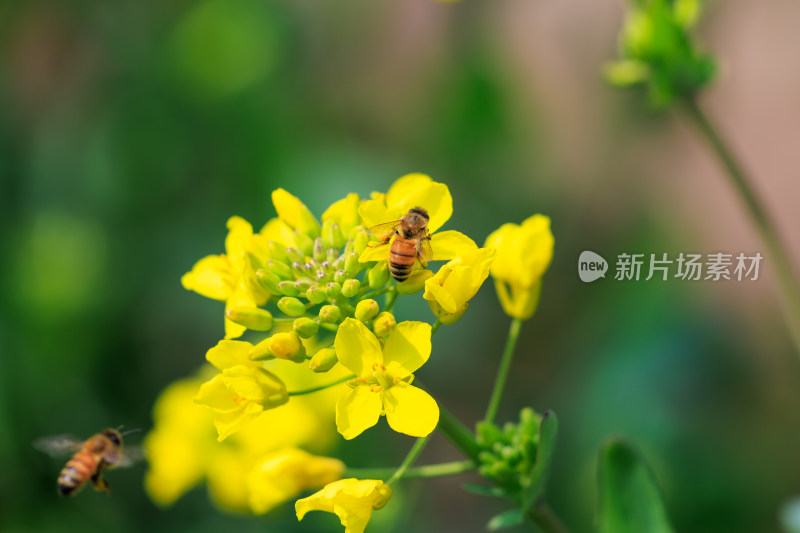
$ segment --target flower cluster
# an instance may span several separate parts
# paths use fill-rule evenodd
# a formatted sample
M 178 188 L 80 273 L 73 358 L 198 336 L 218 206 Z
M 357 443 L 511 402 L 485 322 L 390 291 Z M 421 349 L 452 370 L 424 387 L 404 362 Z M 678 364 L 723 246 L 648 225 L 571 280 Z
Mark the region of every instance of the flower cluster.
M 516 318 L 528 318 L 536 307 L 541 278 L 552 256 L 552 236 L 543 216 L 515 227 L 504 225 L 480 249 L 471 238 L 455 230 L 440 230 L 453 214 L 452 198 L 447 186 L 419 173 L 399 178 L 385 193 L 373 193 L 366 200 L 353 193 L 332 204 L 318 220 L 298 198 L 280 188 L 271 195 L 277 215 L 257 232 L 242 217 L 229 218 L 224 254 L 202 257 L 181 280 L 184 288 L 225 303 L 224 338 L 205 355 L 215 371 L 193 390 L 193 404 L 188 403 L 188 392 L 197 380 L 178 382 L 165 392 L 156 409 L 156 428 L 146 439 L 152 463 L 147 485 L 153 499 L 168 504 L 201 479 L 207 479 L 215 500 L 225 507 L 263 513 L 308 489 L 323 487 L 321 491 L 296 503 L 298 518 L 315 509 L 337 513 L 347 531 L 363 532 L 373 509 L 381 508 L 391 496 L 390 485 L 379 480 L 341 479 L 346 469 L 339 460 L 311 455 L 303 448 L 318 451 L 324 439 L 308 440 L 309 428 L 326 422 L 345 439 L 354 439 L 385 416 L 390 428 L 400 433 L 421 438 L 430 435 L 439 423 L 440 409 L 434 397 L 413 383 L 415 374 L 432 355 L 431 335 L 442 325 L 456 323 L 491 272 L 495 277 L 505 311 Z M 392 311 L 398 296 L 420 294 L 430 306 L 435 322 L 397 321 Z M 410 243 L 417 252 L 408 278 L 398 283 L 389 274 L 390 248 Z M 425 230 L 414 238 L 403 232 L 402 219 L 411 211 L 427 213 Z M 214 472 L 223 467 L 237 472 L 223 490 Z M 213 419 L 218 443 L 208 442 L 209 419 Z M 172 460 L 179 466 L 172 481 L 167 466 Z M 171 450 L 166 446 L 169 439 L 182 443 Z M 431 252 L 423 253 L 423 241 L 430 243 Z M 429 262 L 446 262 L 434 271 Z

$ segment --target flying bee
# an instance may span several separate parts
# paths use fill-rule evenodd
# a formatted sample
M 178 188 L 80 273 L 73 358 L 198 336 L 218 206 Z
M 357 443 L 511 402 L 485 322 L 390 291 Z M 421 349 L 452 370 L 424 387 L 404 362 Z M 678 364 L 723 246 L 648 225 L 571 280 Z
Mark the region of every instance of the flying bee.
M 429 214 L 423 207 L 413 207 L 400 220 L 384 223 L 371 227 L 368 231 L 380 239 L 380 243 L 373 246 L 383 246 L 391 241 L 388 257 L 388 265 L 391 276 L 399 282 L 406 280 L 410 275 L 415 262 L 418 258 L 423 268 L 427 266 L 427 261 L 432 259 L 433 255 L 430 242 L 431 238 L 428 230 Z
M 53 456 L 60 456 L 74 454 L 61 471 L 58 480 L 58 491 L 61 496 L 69 496 L 77 493 L 90 479 L 93 483 L 95 490 L 104 490 L 110 494 L 110 486 L 103 476 L 104 471 L 113 468 L 130 466 L 138 459 L 139 449 L 134 448 L 123 451 L 123 437 L 141 430 L 137 429 L 121 433 L 116 429 L 108 428 L 82 441 L 69 435 L 63 435 L 39 439 L 33 444 L 36 448 Z

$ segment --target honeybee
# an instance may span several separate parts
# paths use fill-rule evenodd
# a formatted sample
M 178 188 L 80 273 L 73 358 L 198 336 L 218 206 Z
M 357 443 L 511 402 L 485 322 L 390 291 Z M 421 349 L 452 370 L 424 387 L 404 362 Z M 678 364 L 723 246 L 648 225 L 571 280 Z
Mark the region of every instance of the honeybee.
M 427 266 L 427 261 L 432 259 L 433 255 L 430 242 L 431 238 L 428 230 L 429 214 L 423 207 L 413 207 L 400 220 L 379 224 L 370 228 L 368 232 L 379 237 L 380 243 L 374 246 L 386 245 L 394 237 L 389 250 L 388 261 L 389 270 L 392 277 L 399 282 L 405 281 L 411 273 L 414 263 L 418 258 L 423 268 Z
M 138 447 L 123 452 L 123 437 L 141 430 L 137 429 L 121 433 L 116 429 L 109 428 L 82 441 L 68 435 L 49 437 L 37 440 L 33 445 L 38 449 L 54 456 L 73 454 L 72 458 L 68 461 L 61 471 L 58 480 L 58 491 L 61 496 L 69 496 L 77 493 L 90 479 L 93 483 L 95 490 L 104 490 L 110 494 L 110 486 L 103 476 L 104 471 L 113 468 L 131 466 L 138 458 Z

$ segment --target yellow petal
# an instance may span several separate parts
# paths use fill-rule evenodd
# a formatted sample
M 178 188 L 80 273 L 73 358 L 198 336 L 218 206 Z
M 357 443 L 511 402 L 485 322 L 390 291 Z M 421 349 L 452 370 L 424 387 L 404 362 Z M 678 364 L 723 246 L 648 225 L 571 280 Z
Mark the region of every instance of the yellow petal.
M 383 403 L 387 421 L 392 429 L 400 433 L 418 437 L 426 436 L 434 430 L 439 420 L 439 409 L 434 399 L 426 392 L 403 381 L 401 381 L 383 392 Z
M 414 207 L 421 207 L 427 210 L 430 218 L 428 228 L 430 232 L 434 232 L 442 226 L 452 215 L 452 198 L 448 188 L 445 184 L 432 181 L 428 176 L 421 174 L 411 174 L 400 178 L 391 186 L 386 197 L 387 208 L 393 214 L 399 212 L 401 216 Z
M 181 278 L 181 282 L 184 288 L 209 298 L 225 301 L 233 292 L 236 275 L 232 270 L 232 266 L 228 258 L 224 255 L 213 255 L 205 257 L 197 262 L 190 271 Z
M 391 488 L 379 480 L 360 480 L 351 478 L 333 482 L 329 484 L 320 491 L 306 498 L 297 501 L 295 507 L 298 519 L 302 520 L 306 513 L 313 510 L 332 512 L 336 513 L 345 529 L 345 533 L 363 533 L 374 509 L 382 507 L 391 496 Z
M 450 260 L 463 254 L 477 250 L 479 248 L 474 241 L 463 233 L 451 230 L 436 233 L 432 237 L 430 242 L 433 253 L 433 260 Z
M 442 285 L 436 276 L 426 281 L 425 291 L 423 295 L 424 299 L 437 302 L 442 309 L 449 313 L 455 313 L 459 307 L 458 303 L 455 299 L 453 294 Z M 449 275 L 451 272 L 448 268 L 445 272 Z
M 369 228 L 376 225 L 399 220 L 405 212 L 399 207 L 392 209 L 387 208 L 385 201 L 372 199 L 361 202 L 358 211 L 360 217 L 365 227 Z
M 293 230 L 279 218 L 276 217 L 269 220 L 262 228 L 258 234 L 270 241 L 275 241 L 285 246 L 294 246 L 295 243 Z
M 406 199 L 420 189 L 426 187 L 434 181 L 427 175 L 420 173 L 411 173 L 398 178 L 390 187 L 386 195 L 386 203 L 390 205 L 395 205 L 404 203 Z
M 230 412 L 215 412 L 214 424 L 218 434 L 218 441 L 220 442 L 254 421 L 263 411 L 258 403 L 252 402 L 246 402 L 240 409 Z
M 225 311 L 237 307 L 253 307 L 258 306 L 251 294 L 244 285 L 240 283 L 226 301 Z M 240 337 L 245 332 L 247 328 L 230 320 L 226 317 L 224 321 L 225 329 L 225 338 L 228 339 Z
M 294 230 L 298 230 L 313 238 L 318 237 L 321 229 L 319 224 L 305 205 L 299 199 L 280 187 L 272 192 L 272 200 L 279 217 L 284 222 Z
M 223 446 L 215 446 L 213 456 L 208 464 L 207 483 L 209 495 L 215 504 L 225 509 L 240 512 L 246 512 L 248 508 L 246 477 L 251 466 L 252 459 L 243 455 L 240 451 L 233 447 Z
M 208 350 L 206 354 L 206 359 L 218 369 L 221 370 L 238 365 L 254 366 L 257 364 L 249 359 L 249 352 L 253 346 L 250 342 L 227 340 L 220 340 L 216 346 Z
M 340 325 L 334 342 L 334 346 L 340 363 L 358 376 L 366 377 L 372 374 L 374 364 L 382 362 L 381 348 L 375 335 L 365 327 L 363 323 L 352 318 L 347 318 Z
M 252 225 L 244 219 L 237 216 L 232 216 L 227 222 L 228 234 L 225 241 L 226 254 L 234 262 L 240 261 L 248 249 L 253 232 Z
M 411 321 L 405 321 L 396 325 L 386 341 L 383 351 L 383 360 L 389 374 L 396 378 L 404 378 L 418 369 L 428 360 L 431 352 L 431 326 L 427 323 Z
M 344 235 L 348 236 L 351 231 L 357 226 L 361 224 L 359 213 L 359 206 L 360 202 L 358 194 L 350 193 L 348 196 L 334 203 L 323 213 L 322 218 L 323 223 L 327 220 L 331 219 L 338 225 Z
M 203 383 L 194 399 L 196 403 L 204 405 L 216 411 L 225 412 L 231 412 L 240 409 L 240 405 L 235 402 L 233 394 L 226 386 L 222 374 L 216 374 L 210 381 Z
M 367 246 L 359 257 L 359 262 L 383 261 L 387 261 L 390 248 L 390 244 L 375 246 Z
M 381 400 L 378 393 L 371 392 L 368 385 L 359 385 L 340 397 L 336 406 L 336 421 L 337 429 L 342 436 L 348 440 L 355 438 L 365 430 L 375 425 L 379 418 L 381 411 Z

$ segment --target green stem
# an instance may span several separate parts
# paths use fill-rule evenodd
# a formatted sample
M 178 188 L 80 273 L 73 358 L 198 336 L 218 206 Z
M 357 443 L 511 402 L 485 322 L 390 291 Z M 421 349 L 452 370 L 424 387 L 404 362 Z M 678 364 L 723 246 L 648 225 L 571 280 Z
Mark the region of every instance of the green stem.
M 800 286 L 784 247 L 772 221 L 762 202 L 751 185 L 751 181 L 720 134 L 699 106 L 695 99 L 688 97 L 683 100 L 685 110 L 711 147 L 725 169 L 732 185 L 736 189 L 747 208 L 765 244 L 774 266 L 779 287 L 778 294 L 785 320 L 796 349 L 800 355 Z
M 471 460 L 477 462 L 480 451 L 480 447 L 477 443 L 474 436 L 451 412 L 441 405 L 439 405 L 440 411 L 440 417 L 438 425 L 438 429 L 460 450 Z
M 461 474 L 475 469 L 475 463 L 469 460 L 457 461 L 407 468 L 403 475 L 403 478 L 430 478 Z M 355 477 L 359 479 L 384 479 L 392 475 L 397 470 L 392 468 L 347 468 L 342 477 Z
M 312 388 L 295 391 L 289 391 L 287 396 L 296 396 L 309 394 L 323 390 L 337 385 L 355 378 L 357 377 L 353 374 L 350 375 L 330 383 Z
M 431 335 L 435 334 L 441 326 L 442 324 L 441 320 L 437 319 L 433 325 L 432 326 L 431 331 Z
M 500 365 L 491 396 L 484 419 L 484 422 L 493 423 L 496 417 L 502 397 L 504 388 L 511 365 L 513 359 L 513 355 L 520 331 L 522 323 L 522 319 L 514 318 L 511 322 L 505 347 L 501 359 Z
M 386 482 L 386 484 L 391 484 L 395 481 L 402 478 L 409 467 L 413 463 L 424 448 L 429 440 L 433 432 L 432 432 L 426 436 L 418 438 L 402 463 Z
M 398 291 L 392 291 L 387 295 L 386 302 L 384 308 L 384 312 L 391 312 L 394 305 L 399 295 Z
M 371 299 L 394 290 L 394 286 L 390 286 L 370 292 L 368 292 L 358 297 L 359 300 L 367 299 Z
M 531 508 L 528 514 L 533 521 L 546 533 L 568 533 L 568 529 L 563 524 L 558 517 L 546 503 L 542 502 Z

